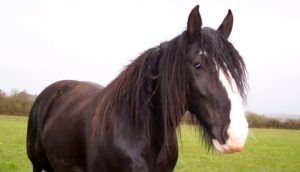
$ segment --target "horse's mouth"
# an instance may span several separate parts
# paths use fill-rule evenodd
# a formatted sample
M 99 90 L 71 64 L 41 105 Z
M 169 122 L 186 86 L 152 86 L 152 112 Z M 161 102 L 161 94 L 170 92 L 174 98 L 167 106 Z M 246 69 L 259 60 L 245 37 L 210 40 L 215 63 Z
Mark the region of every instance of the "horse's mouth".
M 236 141 L 238 140 L 233 141 L 229 139 L 230 140 L 227 140 L 225 144 L 220 144 L 218 140 L 213 139 L 212 142 L 215 148 L 219 151 L 226 154 L 230 154 L 240 152 L 243 150 L 244 144 L 243 145 L 240 141 Z

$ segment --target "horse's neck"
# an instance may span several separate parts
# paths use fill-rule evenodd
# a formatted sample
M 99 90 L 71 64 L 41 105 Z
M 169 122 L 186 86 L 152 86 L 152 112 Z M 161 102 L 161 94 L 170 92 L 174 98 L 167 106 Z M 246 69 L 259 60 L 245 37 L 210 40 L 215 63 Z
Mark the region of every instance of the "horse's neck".
M 161 105 L 161 100 L 160 95 L 158 90 L 157 92 L 153 97 L 152 99 L 153 107 L 151 120 L 150 133 L 151 144 L 156 145 L 154 146 L 159 147 L 160 151 L 161 151 L 162 148 L 166 146 L 166 145 L 164 142 L 166 135 L 165 137 L 164 128 L 164 123 L 163 121 L 165 120 L 163 116 Z M 170 142 L 177 142 L 177 139 L 176 134 L 170 137 L 170 136 L 167 138 L 171 139 Z M 173 132 L 176 133 L 176 130 Z M 177 146 L 176 144 L 176 148 L 177 150 Z M 167 118 L 166 120 L 168 120 Z
M 164 130 L 163 116 L 162 115 L 161 109 L 158 105 L 154 108 L 151 124 L 152 122 L 151 129 L 152 127 L 151 134 L 151 139 L 150 143 L 152 160 L 153 165 L 155 168 L 151 171 L 169 171 L 166 169 L 173 169 L 177 161 L 178 155 L 178 154 L 177 138 L 175 134 L 173 137 L 169 137 L 170 141 L 174 143 L 168 149 L 167 146 L 164 142 L 165 139 Z

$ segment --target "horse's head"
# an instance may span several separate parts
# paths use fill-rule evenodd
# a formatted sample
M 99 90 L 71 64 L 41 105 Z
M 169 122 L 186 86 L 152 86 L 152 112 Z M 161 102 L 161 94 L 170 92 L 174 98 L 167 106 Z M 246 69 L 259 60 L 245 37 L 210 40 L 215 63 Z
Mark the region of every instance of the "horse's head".
M 220 26 L 216 31 L 210 28 L 202 28 L 202 21 L 199 12 L 199 6 L 196 6 L 191 12 L 188 20 L 186 33 L 188 40 L 187 56 L 190 73 L 190 89 L 188 104 L 188 110 L 194 114 L 197 120 L 201 125 L 207 137 L 209 142 L 213 144 L 217 150 L 226 153 L 232 153 L 242 151 L 248 132 L 248 124 L 244 115 L 243 102 L 243 98 L 245 98 L 245 79 L 246 71 L 244 63 L 238 52 L 228 40 L 233 24 L 233 16 L 230 10 Z

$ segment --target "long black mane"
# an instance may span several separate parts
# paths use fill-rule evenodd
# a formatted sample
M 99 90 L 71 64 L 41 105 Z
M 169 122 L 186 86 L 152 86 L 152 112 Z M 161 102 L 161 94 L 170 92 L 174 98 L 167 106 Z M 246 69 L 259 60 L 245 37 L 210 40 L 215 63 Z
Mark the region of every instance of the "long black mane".
M 117 120 L 121 114 L 127 114 L 131 125 L 139 129 L 144 126 L 150 138 L 149 132 L 151 129 L 151 120 L 156 112 L 161 112 L 161 126 L 163 126 L 164 143 L 167 148 L 176 142 L 174 138 L 176 134 L 176 128 L 179 124 L 186 110 L 190 91 L 188 86 L 191 78 L 187 64 L 188 38 L 186 32 L 184 32 L 172 40 L 159 45 L 146 51 L 124 69 L 122 73 L 106 87 L 101 94 L 104 94 L 99 101 L 94 121 L 94 128 L 100 128 L 102 136 L 109 134 L 114 134 Z M 212 58 L 208 59 L 211 70 L 224 70 L 227 74 L 230 72 L 236 83 L 242 97 L 246 98 L 246 70 L 244 62 L 242 58 L 232 44 L 225 39 L 220 33 L 209 28 L 203 28 L 201 33 L 200 48 L 210 53 Z M 154 95 L 159 95 L 158 102 L 153 101 Z M 152 139 L 148 138 L 149 143 Z M 158 105 L 161 108 L 157 109 Z

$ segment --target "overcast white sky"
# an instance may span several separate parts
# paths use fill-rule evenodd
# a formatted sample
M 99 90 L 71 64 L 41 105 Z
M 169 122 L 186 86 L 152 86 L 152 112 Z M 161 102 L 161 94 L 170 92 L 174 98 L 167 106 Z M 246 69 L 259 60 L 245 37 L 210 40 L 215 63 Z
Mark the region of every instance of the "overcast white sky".
M 33 94 L 38 94 L 47 86 L 56 81 L 64 79 L 71 79 L 92 81 L 106 86 L 110 81 L 116 77 L 123 67 L 145 50 L 173 37 L 181 33 L 186 27 L 187 18 L 190 11 L 195 5 L 200 4 L 200 11 L 204 26 L 217 28 L 225 16 L 229 7 L 233 12 L 235 20 L 232 34 L 230 39 L 244 58 L 249 72 L 249 81 L 250 89 L 248 100 L 247 110 L 265 114 L 272 113 L 300 114 L 300 43 L 300 0 L 254 0 L 250 1 L 226 0 L 126 0 L 95 1 L 81 0 L 0 0 L 0 88 L 8 93 L 13 89 L 24 90 Z

